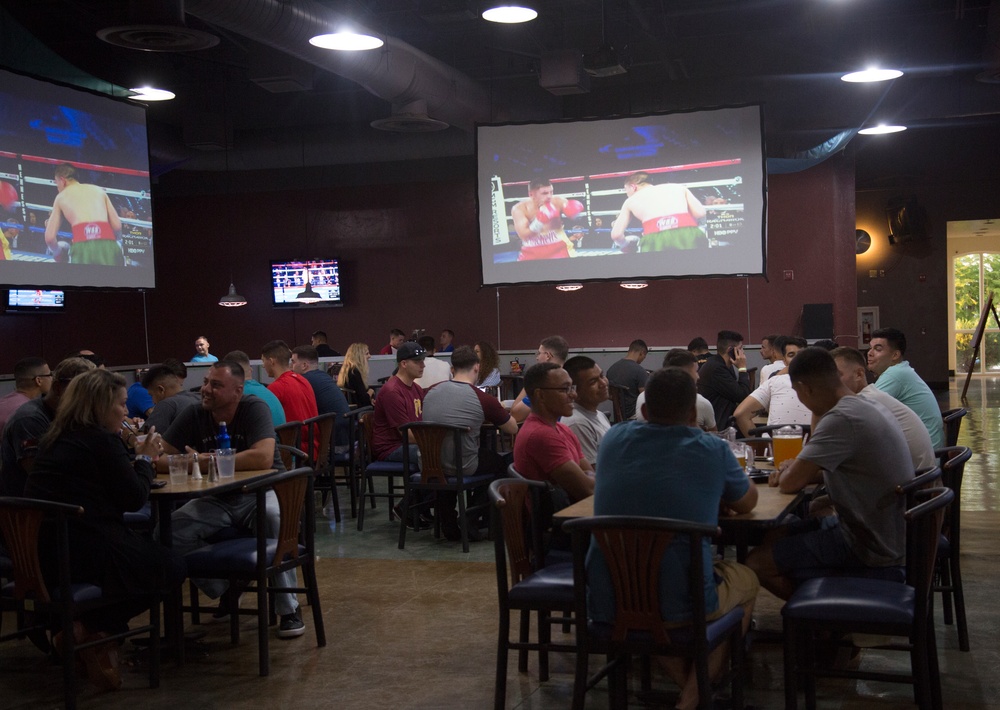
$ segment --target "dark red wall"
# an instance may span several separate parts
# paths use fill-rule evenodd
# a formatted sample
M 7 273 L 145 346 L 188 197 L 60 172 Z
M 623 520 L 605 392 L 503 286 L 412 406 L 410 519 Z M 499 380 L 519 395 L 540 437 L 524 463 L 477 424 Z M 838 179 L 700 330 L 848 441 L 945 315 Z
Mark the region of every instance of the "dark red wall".
M 216 355 L 238 347 L 257 358 L 261 345 L 275 337 L 302 344 L 314 329 L 325 329 L 338 350 L 359 339 L 376 349 L 385 344 L 389 328 L 423 328 L 435 335 L 446 326 L 456 331 L 458 342 L 498 338 L 497 289 L 480 289 L 473 178 L 456 178 L 382 185 L 299 188 L 204 196 L 182 195 L 176 186 L 185 176 L 177 174 L 171 194 L 156 197 L 158 287 L 147 294 L 149 358 L 146 353 L 142 294 L 70 292 L 65 314 L 0 316 L 0 372 L 10 372 L 19 356 L 39 353 L 54 361 L 73 348 L 88 347 L 102 353 L 112 365 L 158 361 L 168 356 L 191 357 L 196 336 L 206 334 Z M 849 336 L 841 342 L 854 345 L 856 294 L 854 242 L 854 167 L 850 158 L 841 155 L 803 173 L 769 177 L 768 282 L 761 278 L 661 281 L 634 293 L 612 284 L 589 284 L 580 292 L 562 293 L 547 285 L 499 289 L 499 346 L 503 349 L 533 349 L 541 337 L 560 332 L 576 347 L 623 347 L 639 336 L 652 346 L 682 345 L 698 334 L 711 340 L 720 328 L 740 329 L 752 344 L 769 332 L 798 333 L 802 303 L 834 303 L 836 333 Z M 272 308 L 269 292 L 269 260 L 332 255 L 341 258 L 346 307 L 292 312 Z M 227 290 L 230 274 L 250 305 L 236 309 L 222 309 L 216 302 Z M 793 280 L 784 280 L 783 271 L 793 270 Z

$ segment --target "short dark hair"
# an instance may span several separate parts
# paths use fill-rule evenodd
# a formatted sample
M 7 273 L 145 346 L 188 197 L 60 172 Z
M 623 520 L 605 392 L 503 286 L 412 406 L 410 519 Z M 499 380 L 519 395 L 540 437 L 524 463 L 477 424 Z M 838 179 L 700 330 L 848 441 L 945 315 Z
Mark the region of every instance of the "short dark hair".
M 273 358 L 287 363 L 291 356 L 291 351 L 288 345 L 282 340 L 273 340 L 264 345 L 261 351 L 263 357 Z
M 818 347 L 831 351 L 838 347 L 838 344 L 834 340 L 830 339 L 820 339 L 813 343 L 813 346 Z
M 442 333 L 448 333 L 450 337 L 454 338 L 454 331 L 450 329 L 446 328 L 442 330 Z
M 569 347 L 566 339 L 558 335 L 554 335 L 545 338 L 540 342 L 540 346 L 547 350 L 557 359 L 564 363 L 568 357 L 569 351 Z
M 630 343 L 629 348 L 629 352 L 634 352 L 646 354 L 649 349 L 647 345 L 644 340 L 640 339 L 635 339 Z
M 327 332 L 320 330 L 315 330 L 311 335 L 311 337 L 320 338 L 325 342 L 327 338 Z
M 835 361 L 840 359 L 844 360 L 850 364 L 867 369 L 867 362 L 864 355 L 857 349 L 845 346 L 840 346 L 829 352 Z
M 788 338 L 788 336 L 782 335 L 778 335 L 771 343 L 773 348 L 777 348 L 779 352 L 783 354 L 784 350 L 784 345 Z
M 406 337 L 406 334 L 401 330 L 397 328 L 392 328 L 390 331 L 390 337 L 397 337 L 401 336 Z
M 469 346 L 460 346 L 453 351 L 451 355 L 451 363 L 453 368 L 457 371 L 466 371 L 470 370 L 481 361 L 473 348 Z
M 880 338 L 885 339 L 892 348 L 899 351 L 901 355 L 905 355 L 907 344 L 905 334 L 901 331 L 897 329 L 888 327 L 875 330 L 871 335 L 871 339 Z
M 829 352 L 822 348 L 814 347 L 807 347 L 799 352 L 791 362 L 788 373 L 792 382 L 801 381 L 813 386 L 824 386 L 836 388 L 840 381 L 835 361 Z
M 577 378 L 581 372 L 591 369 L 598 364 L 593 359 L 587 356 L 580 355 L 567 359 L 563 367 L 569 374 L 574 384 L 577 384 Z
M 777 334 L 773 334 L 771 335 L 766 335 L 761 338 L 761 342 L 767 341 L 773 347 L 776 339 L 780 336 Z
M 652 373 L 645 386 L 647 417 L 650 421 L 662 421 L 672 423 L 687 423 L 696 405 L 697 386 L 689 373 L 678 367 L 667 367 Z
M 663 364 L 663 368 L 671 367 L 684 368 L 693 365 L 697 365 L 697 359 L 693 353 L 689 350 L 678 348 L 668 350 L 664 357 Z
M 696 350 L 708 350 L 708 345 L 707 341 L 703 338 L 699 336 L 692 339 L 688 344 L 687 349 L 692 352 Z
M 717 351 L 720 355 L 731 347 L 743 342 L 743 335 L 738 332 L 729 330 L 720 330 L 717 336 Z
M 38 376 L 38 371 L 47 367 L 47 363 L 45 359 L 40 357 L 27 357 L 18 361 L 15 365 L 13 373 L 17 384 L 26 384 L 31 380 Z
M 802 338 L 794 336 L 785 336 L 782 341 L 781 346 L 781 351 L 782 355 L 785 355 L 785 351 L 788 345 L 796 345 L 800 350 L 809 346 L 806 340 Z
M 242 382 L 245 378 L 245 371 L 242 364 L 240 362 L 226 358 L 225 358 L 212 364 L 212 369 L 226 369 L 235 377 L 239 378 Z
M 244 377 L 251 373 L 250 357 L 243 351 L 239 350 L 234 350 L 224 356 L 223 360 L 236 362 L 239 363 L 244 370 Z
M 556 369 L 561 369 L 561 366 L 551 362 L 537 363 L 531 366 L 525 371 L 524 384 L 525 392 L 529 398 L 533 397 L 536 389 L 545 385 L 550 372 Z
M 538 177 L 530 181 L 529 186 L 529 192 L 534 191 L 542 187 L 548 187 L 552 185 L 551 181 L 547 178 L 542 177 Z
M 311 363 L 318 363 L 319 357 L 317 349 L 310 345 L 301 345 L 293 349 L 292 353 L 298 356 L 298 358 Z
M 434 337 L 428 335 L 424 335 L 417 339 L 417 343 L 423 348 L 429 352 L 435 352 L 437 343 Z
M 149 390 L 161 381 L 169 377 L 176 378 L 177 374 L 173 369 L 161 363 L 150 368 L 142 377 L 141 384 L 145 389 Z
M 183 380 L 187 378 L 187 368 L 182 361 L 175 358 L 167 358 L 162 363 L 163 366 L 168 368 L 178 377 Z

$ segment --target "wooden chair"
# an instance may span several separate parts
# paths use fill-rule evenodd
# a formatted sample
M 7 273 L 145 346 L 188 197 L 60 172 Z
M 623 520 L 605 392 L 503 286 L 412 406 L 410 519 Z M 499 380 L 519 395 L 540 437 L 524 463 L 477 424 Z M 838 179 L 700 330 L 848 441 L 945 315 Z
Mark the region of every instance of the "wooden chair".
M 946 625 L 956 623 L 960 650 L 966 652 L 970 650 L 960 563 L 961 559 L 961 492 L 965 464 L 971 457 L 972 452 L 967 446 L 954 446 L 935 451 L 941 462 L 943 484 L 955 493 L 955 498 L 945 512 L 941 537 L 939 541 L 937 577 L 933 591 L 942 593 L 943 618 Z
M 620 385 L 609 383 L 609 392 L 612 403 L 613 419 L 615 424 L 624 421 L 623 408 L 623 404 L 624 398 L 628 391 L 628 388 Z
M 29 636 L 36 640 L 41 632 L 61 631 L 64 657 L 63 666 L 64 704 L 69 710 L 76 707 L 77 682 L 74 661 L 76 653 L 87 648 L 139 635 L 147 635 L 149 647 L 149 687 L 159 687 L 160 595 L 155 593 L 147 595 L 150 609 L 148 623 L 120 633 L 76 645 L 72 623 L 87 611 L 118 603 L 120 599 L 104 597 L 102 589 L 96 585 L 74 582 L 70 579 L 69 534 L 68 520 L 83 515 L 83 508 L 74 505 L 24 498 L 0 497 L 0 531 L 10 554 L 14 581 L 12 595 L 9 599 L 18 620 L 18 628 L 10 634 L 0 637 L 0 641 Z M 58 559 L 58 582 L 50 589 L 43 577 L 39 553 L 39 532 L 44 521 L 55 527 Z
M 359 420 L 362 435 L 358 438 L 361 444 L 361 467 L 363 471 L 359 492 L 357 530 L 362 532 L 365 515 L 365 500 L 369 501 L 373 510 L 376 506 L 376 498 L 385 498 L 388 502 L 390 522 L 394 518 L 393 505 L 397 498 L 402 498 L 402 491 L 395 483 L 396 479 L 404 476 L 405 471 L 402 462 L 375 461 L 373 453 L 374 421 L 374 412 L 370 411 L 362 414 Z M 387 493 L 375 492 L 375 478 L 386 478 Z
M 714 708 L 708 666 L 709 653 L 729 640 L 731 667 L 729 674 L 733 707 L 744 707 L 742 670 L 744 650 L 742 628 L 743 608 L 739 606 L 715 620 L 706 621 L 703 540 L 716 535 L 716 526 L 672 519 L 635 516 L 596 516 L 568 521 L 562 526 L 572 534 L 577 655 L 572 708 L 583 710 L 586 690 L 606 675 L 609 679 L 610 707 L 627 708 L 627 672 L 632 654 L 677 656 L 691 659 L 698 679 L 699 708 Z M 667 631 L 661 613 L 661 562 L 665 552 L 678 536 L 686 536 L 690 552 L 687 579 L 675 582 L 686 587 L 692 609 L 690 625 Z M 604 555 L 614 590 L 615 616 L 612 625 L 588 621 L 588 580 L 586 562 L 592 536 Z M 593 653 L 606 654 L 610 663 L 588 683 L 589 655 Z
M 575 651 L 575 645 L 551 643 L 551 627 L 553 623 L 563 623 L 563 619 L 553 619 L 552 613 L 560 611 L 565 615 L 572 612 L 574 605 L 572 563 L 543 566 L 541 561 L 544 555 L 540 552 L 541 531 L 538 524 L 539 499 L 536 495 L 545 489 L 545 483 L 518 478 L 498 479 L 490 484 L 489 493 L 492 506 L 492 527 L 495 551 L 499 608 L 500 613 L 494 700 L 494 710 L 504 710 L 506 702 L 507 667 L 509 650 L 517 650 L 519 654 L 519 672 L 527 672 L 528 651 L 537 651 L 539 655 L 539 681 L 546 682 L 549 676 L 548 651 Z M 517 641 L 510 641 L 511 614 L 514 610 L 520 612 L 519 636 Z M 532 611 L 537 612 L 538 642 L 529 641 L 530 619 Z
M 357 517 L 358 500 L 361 478 L 362 438 L 362 428 L 360 424 L 360 419 L 364 414 L 372 412 L 374 408 L 370 407 L 355 408 L 343 416 L 347 423 L 347 450 L 339 452 L 335 450 L 333 456 L 333 465 L 336 473 L 337 468 L 341 469 L 343 480 L 348 488 L 350 499 L 352 517 Z
M 315 566 L 314 532 L 315 528 L 315 513 L 313 499 L 313 469 L 307 466 L 271 475 L 248 484 L 240 490 L 245 494 L 255 493 L 257 499 L 255 537 L 239 538 L 208 545 L 188 554 L 186 559 L 190 576 L 202 578 L 221 578 L 229 580 L 229 597 L 234 602 L 241 590 L 256 591 L 257 609 L 240 609 L 239 614 L 254 614 L 258 621 L 259 676 L 269 675 L 269 619 L 275 593 L 284 592 L 306 593 L 311 608 L 318 648 L 326 645 Z M 276 493 L 280 510 L 280 530 L 277 538 L 267 538 L 266 495 L 270 489 Z M 268 584 L 268 580 L 279 573 L 301 567 L 305 581 L 305 587 L 286 588 Z M 234 645 L 239 641 L 238 614 L 231 615 L 231 638 Z
M 931 592 L 938 542 L 945 511 L 954 498 L 954 493 L 945 487 L 917 491 L 914 495 L 920 503 L 905 513 L 907 524 L 907 561 L 906 584 L 878 579 L 835 577 L 820 577 L 804 582 L 782 608 L 784 635 L 785 710 L 796 710 L 798 689 L 804 689 L 808 707 L 815 708 L 815 677 L 831 676 L 913 684 L 916 702 L 922 710 L 938 710 L 942 707 L 941 690 L 931 597 Z M 883 647 L 910 653 L 910 673 L 894 673 L 865 670 L 835 670 L 817 667 L 814 656 L 813 634 L 849 634 L 854 632 L 905 637 L 909 643 Z
M 332 499 L 335 521 L 340 524 L 342 518 L 332 459 L 332 449 L 334 444 L 335 426 L 338 415 L 336 412 L 329 412 L 302 421 L 307 429 L 307 439 L 305 449 L 307 453 L 309 464 L 314 469 L 314 485 L 322 491 L 322 503 L 325 511 L 328 496 Z M 315 450 L 315 441 L 319 441 L 319 450 Z
M 297 449 L 302 451 L 301 434 L 303 423 L 302 421 L 292 421 L 275 427 L 275 431 L 278 438 L 278 444 Z M 279 451 L 286 470 L 290 470 L 295 467 L 290 450 L 286 448 Z
M 962 420 L 968 413 L 966 409 L 962 408 L 948 409 L 942 413 L 943 422 L 946 440 L 946 447 L 952 447 L 957 446 Z

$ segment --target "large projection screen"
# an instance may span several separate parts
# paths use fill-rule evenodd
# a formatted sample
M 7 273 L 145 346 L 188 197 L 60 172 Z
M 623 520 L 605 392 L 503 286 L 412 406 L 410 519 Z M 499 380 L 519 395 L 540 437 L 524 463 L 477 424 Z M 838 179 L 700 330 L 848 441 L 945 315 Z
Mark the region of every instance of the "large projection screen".
M 0 285 L 40 287 L 151 288 L 155 286 L 152 211 L 145 107 L 137 104 L 0 70 L 0 225 L 5 241 L 0 259 Z M 57 214 L 57 225 L 46 235 L 53 214 Z M 57 174 L 66 170 L 72 168 L 71 179 Z
M 483 286 L 585 281 L 759 275 L 766 271 L 766 183 L 760 106 L 745 106 L 678 113 L 563 122 L 477 126 L 478 208 Z

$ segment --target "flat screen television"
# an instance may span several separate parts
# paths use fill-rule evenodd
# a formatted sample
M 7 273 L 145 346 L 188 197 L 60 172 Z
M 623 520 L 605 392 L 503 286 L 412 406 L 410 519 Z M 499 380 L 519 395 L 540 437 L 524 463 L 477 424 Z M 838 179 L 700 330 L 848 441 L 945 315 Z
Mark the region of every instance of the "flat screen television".
M 65 304 L 65 296 L 63 291 L 59 290 L 13 289 L 8 291 L 7 312 L 34 312 L 61 311 Z
M 332 306 L 343 306 L 338 259 L 309 259 L 301 260 L 271 261 L 272 292 L 274 307 L 288 308 Z
M 0 261 L 0 285 L 41 287 L 150 288 L 155 286 L 152 209 L 145 107 L 133 102 L 0 70 L 0 226 L 8 243 L 9 257 Z
M 477 196 L 483 285 L 498 285 L 765 274 L 766 268 L 766 183 L 761 106 L 748 106 L 603 119 L 476 126 Z

